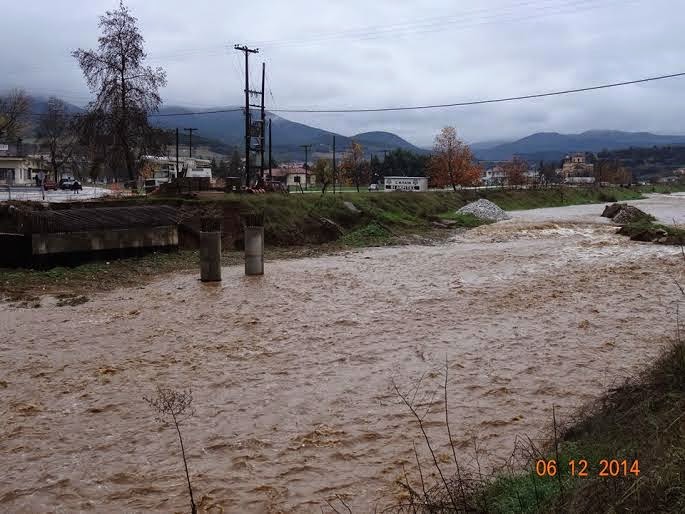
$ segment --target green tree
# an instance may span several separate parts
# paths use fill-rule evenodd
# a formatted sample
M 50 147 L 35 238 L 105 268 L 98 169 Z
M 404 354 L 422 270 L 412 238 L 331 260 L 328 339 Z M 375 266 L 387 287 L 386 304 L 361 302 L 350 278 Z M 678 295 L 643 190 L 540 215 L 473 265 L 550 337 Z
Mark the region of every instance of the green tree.
M 415 153 L 408 150 L 398 148 L 388 153 L 381 165 L 381 170 L 379 174 L 380 179 L 386 176 L 392 175 L 409 176 L 415 177 L 422 176 L 427 176 L 427 170 L 429 162 L 429 156 Z
M 321 183 L 322 187 L 322 195 L 325 194 L 328 187 L 332 182 L 334 178 L 333 173 L 333 169 L 332 162 L 330 159 L 320 158 L 319 157 L 312 168 L 312 172 L 316 177 L 317 181 Z

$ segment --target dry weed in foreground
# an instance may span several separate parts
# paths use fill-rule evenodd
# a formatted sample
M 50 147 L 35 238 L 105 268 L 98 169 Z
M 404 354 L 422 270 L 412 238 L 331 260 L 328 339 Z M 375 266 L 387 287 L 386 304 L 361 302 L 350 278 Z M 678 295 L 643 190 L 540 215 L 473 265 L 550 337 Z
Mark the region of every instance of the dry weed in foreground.
M 191 389 L 177 391 L 169 388 L 162 388 L 158 386 L 156 396 L 152 398 L 142 397 L 158 414 L 158 420 L 167 424 L 170 418 L 178 435 L 185 471 L 189 492 L 192 514 L 197 514 L 197 509 L 194 500 L 185 451 L 180 426 L 181 421 L 194 415 L 194 411 L 192 405 L 192 393 Z

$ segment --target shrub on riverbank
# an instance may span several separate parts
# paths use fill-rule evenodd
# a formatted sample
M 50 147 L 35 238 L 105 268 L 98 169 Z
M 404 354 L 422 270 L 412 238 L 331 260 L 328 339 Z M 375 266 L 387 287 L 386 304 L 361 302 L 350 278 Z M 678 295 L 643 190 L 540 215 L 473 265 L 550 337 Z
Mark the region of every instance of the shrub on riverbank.
M 647 242 L 655 242 L 660 244 L 679 245 L 685 245 L 685 229 L 677 226 L 672 226 L 656 223 L 652 220 L 641 220 L 623 226 L 617 233 L 628 236 L 631 240 Z
M 512 455 L 512 462 L 517 462 L 524 471 L 516 471 L 512 465 L 484 479 L 479 473 L 461 471 L 459 476 L 451 476 L 437 481 L 434 487 L 417 487 L 403 481 L 400 485 L 410 491 L 410 499 L 397 506 L 396 512 L 443 513 L 471 512 L 504 514 L 513 513 L 640 512 L 685 513 L 685 489 L 682 484 L 685 473 L 685 344 L 678 340 L 648 369 L 638 377 L 609 392 L 583 410 L 565 427 L 559 427 L 558 438 L 551 436 L 546 446 L 537 448 L 531 440 L 519 440 Z M 434 468 L 422 472 L 438 476 Z M 555 476 L 546 475 L 551 469 Z M 588 461 L 587 469 L 581 461 Z M 617 460 L 617 467 L 610 463 Z

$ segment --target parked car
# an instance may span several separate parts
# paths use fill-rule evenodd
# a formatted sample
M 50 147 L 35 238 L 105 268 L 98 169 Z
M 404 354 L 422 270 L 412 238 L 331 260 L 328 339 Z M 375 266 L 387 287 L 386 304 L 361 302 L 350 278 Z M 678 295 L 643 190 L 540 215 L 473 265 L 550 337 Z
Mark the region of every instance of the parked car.
M 70 190 L 75 191 L 82 190 L 82 186 L 79 181 L 72 178 L 64 178 L 59 181 L 58 188 L 64 190 Z
M 375 192 L 379 191 L 379 185 L 374 183 L 375 184 L 370 184 L 368 187 L 368 191 L 371 192 Z
M 46 178 L 43 181 L 43 186 L 44 190 L 57 190 L 57 183 L 53 180 Z
M 144 182 L 144 189 L 146 193 L 150 193 L 159 188 L 161 184 L 169 182 L 169 178 L 154 178 L 150 179 L 146 179 Z

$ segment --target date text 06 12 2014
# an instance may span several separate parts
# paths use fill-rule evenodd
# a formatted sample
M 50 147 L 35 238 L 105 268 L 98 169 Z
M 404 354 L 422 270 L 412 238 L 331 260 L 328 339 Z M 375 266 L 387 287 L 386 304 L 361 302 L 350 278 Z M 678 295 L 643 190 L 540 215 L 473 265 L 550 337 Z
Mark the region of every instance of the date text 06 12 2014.
M 640 472 L 638 459 L 633 460 L 603 459 L 599 461 L 598 465 L 592 466 L 587 459 L 569 460 L 567 466 L 569 475 L 582 478 L 591 476 L 608 477 L 627 477 L 631 476 L 638 477 Z M 535 468 L 536 474 L 541 477 L 555 477 L 559 471 L 559 465 L 556 460 L 547 460 L 541 459 L 536 461 Z

